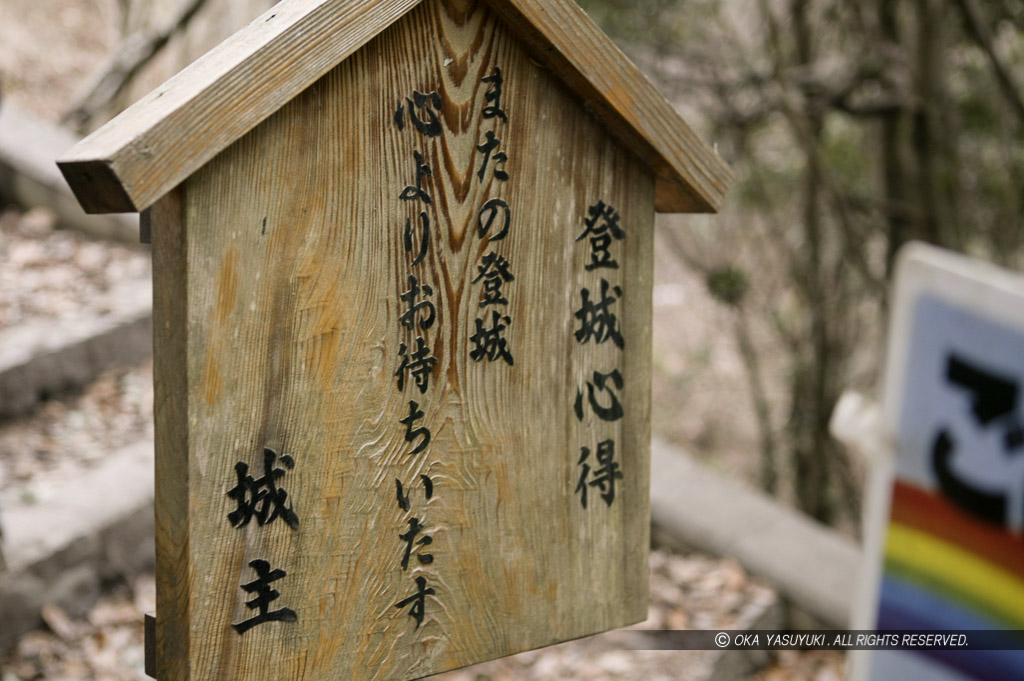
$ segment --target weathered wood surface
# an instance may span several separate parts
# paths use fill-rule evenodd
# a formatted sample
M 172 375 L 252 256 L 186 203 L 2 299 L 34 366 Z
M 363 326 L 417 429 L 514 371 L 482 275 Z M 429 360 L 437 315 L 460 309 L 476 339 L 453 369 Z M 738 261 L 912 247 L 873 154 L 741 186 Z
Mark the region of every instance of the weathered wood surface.
M 155 483 L 154 496 L 156 547 L 157 613 L 155 659 L 160 681 L 189 679 L 190 660 L 198 652 L 191 647 L 192 579 L 195 574 L 189 533 L 192 455 L 189 373 L 188 363 L 190 332 L 187 241 L 183 210 L 183 192 L 179 189 L 168 194 L 147 212 L 152 228 L 154 305 L 153 314 L 154 360 Z
M 161 679 L 409 679 L 643 620 L 646 610 L 649 500 L 650 315 L 654 181 L 649 169 L 602 128 L 551 73 L 539 67 L 483 4 L 426 1 L 192 176 L 152 211 L 157 302 L 158 575 L 157 660 Z M 298 530 L 279 520 L 234 528 L 227 516 L 238 506 L 226 493 L 236 484 L 237 461 L 248 465 L 254 476 L 262 475 L 262 452 L 266 446 L 295 461 L 279 480 L 299 520 Z M 474 283 L 483 256 L 496 251 L 509 261 L 507 338 L 515 363 L 472 361 L 472 338 L 482 284 Z M 399 321 L 411 273 L 434 290 L 436 323 L 424 333 L 437 360 L 425 394 L 394 379 L 400 344 L 415 341 Z M 612 310 L 618 316 L 626 345 L 580 343 L 573 337 L 584 286 L 596 295 L 603 277 L 623 289 Z M 614 438 L 623 476 L 607 506 L 594 486 L 584 510 L 576 493 L 581 448 Z M 254 615 L 240 586 L 256 578 L 249 561 L 262 559 L 288 574 L 272 584 L 281 596 L 269 605 L 297 613 L 297 622 L 264 622 L 240 635 L 230 626 Z M 587 239 L 578 241 L 589 207 L 602 199 L 620 212 L 626 237 L 610 247 L 621 268 L 588 271 Z M 403 244 L 403 224 L 421 209 L 398 197 L 416 178 L 415 151 L 423 155 L 432 175 L 422 179 L 432 199 L 430 249 L 422 262 L 414 265 Z M 594 371 L 620 370 L 625 384 L 618 392 L 625 418 L 603 423 L 589 412 L 580 420 L 573 414 L 577 390 L 585 391 Z M 442 136 L 397 130 L 395 109 L 415 92 L 437 91 L 443 99 Z M 499 196 L 512 214 L 507 238 L 480 237 L 476 227 L 479 207 Z M 484 156 L 476 147 L 493 130 L 508 154 L 508 181 L 477 175 Z M 487 84 L 481 82 L 497 64 L 505 75 L 502 101 L 508 120 L 481 118 Z M 425 416 L 418 422 L 432 431 L 430 447 L 414 456 L 400 421 L 416 399 Z M 417 575 L 434 589 L 419 627 L 399 601 L 414 592 Z M 398 537 L 419 517 L 430 547 L 417 547 L 406 570 L 400 564 L 406 543 Z M 405 481 L 411 510 L 403 511 L 396 502 L 396 480 Z M 419 476 L 433 480 L 433 495 L 428 502 Z M 419 551 L 434 555 L 429 565 L 416 560 Z
M 179 183 L 410 9 L 421 0 L 352 0 L 344 3 L 321 0 L 285 0 L 85 140 L 60 161 L 61 168 L 87 213 L 143 210 Z M 726 165 L 692 131 L 674 109 L 571 0 L 495 0 L 490 4 L 509 22 L 536 58 L 567 84 L 609 129 L 656 171 L 656 209 L 662 212 L 715 212 L 720 206 L 732 175 Z

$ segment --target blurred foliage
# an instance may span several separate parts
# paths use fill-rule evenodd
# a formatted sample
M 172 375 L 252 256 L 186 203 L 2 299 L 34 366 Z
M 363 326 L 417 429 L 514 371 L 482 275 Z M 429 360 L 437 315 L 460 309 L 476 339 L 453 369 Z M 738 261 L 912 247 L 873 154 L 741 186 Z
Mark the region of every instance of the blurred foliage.
M 749 286 L 749 281 L 745 273 L 740 270 L 730 267 L 712 269 L 706 275 L 705 279 L 707 288 L 712 297 L 721 303 L 731 306 L 737 306 L 741 304 Z
M 612 34 L 620 43 L 641 44 L 658 51 L 668 50 L 686 37 L 687 29 L 687 17 L 692 18 L 693 6 L 706 3 L 696 2 L 680 2 L 676 0 L 644 0 L 640 2 L 633 0 L 582 0 L 578 2 L 596 22 Z

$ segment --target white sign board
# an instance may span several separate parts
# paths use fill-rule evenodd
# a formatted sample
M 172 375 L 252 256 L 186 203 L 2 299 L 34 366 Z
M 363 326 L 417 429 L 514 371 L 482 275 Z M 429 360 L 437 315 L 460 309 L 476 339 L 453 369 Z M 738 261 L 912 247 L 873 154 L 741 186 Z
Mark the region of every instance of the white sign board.
M 867 531 L 868 575 L 855 629 L 985 630 L 1024 630 L 1024 301 L 1024 277 L 936 248 L 913 244 L 903 250 L 898 267 L 882 401 L 886 431 L 892 435 L 895 457 L 880 464 L 872 482 Z M 861 681 L 950 681 L 1024 678 L 1024 650 L 888 650 L 855 653 L 852 678 Z

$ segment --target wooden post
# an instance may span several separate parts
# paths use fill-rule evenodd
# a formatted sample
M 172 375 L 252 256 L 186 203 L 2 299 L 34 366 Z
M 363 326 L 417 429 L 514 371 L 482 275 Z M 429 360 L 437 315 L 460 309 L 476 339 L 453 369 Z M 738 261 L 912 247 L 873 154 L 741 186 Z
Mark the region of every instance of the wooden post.
M 596 76 L 633 69 L 571 2 L 514 2 L 497 13 L 488 2 L 445 0 L 340 4 L 297 0 L 280 4 L 197 71 L 199 80 L 172 82 L 159 94 L 72 151 L 61 165 L 82 201 L 97 208 L 150 205 L 155 285 L 158 599 L 155 661 L 159 679 L 330 678 L 409 679 L 629 624 L 647 616 L 647 581 L 652 241 L 656 202 L 701 210 L 716 205 L 729 174 L 664 103 L 631 79 L 617 90 Z M 325 26 L 347 26 L 348 55 L 301 88 L 285 80 L 339 43 Z M 587 37 L 600 67 L 570 64 L 560 44 L 574 35 Z M 694 162 L 713 179 L 692 182 L 672 168 Z M 274 54 L 299 44 L 307 60 L 294 67 Z M 569 17 L 573 25 L 542 26 L 545 11 Z M 269 80 L 261 89 L 238 74 Z M 176 146 L 165 141 L 182 129 L 186 135 Z M 579 100 L 582 89 L 594 96 L 592 107 Z

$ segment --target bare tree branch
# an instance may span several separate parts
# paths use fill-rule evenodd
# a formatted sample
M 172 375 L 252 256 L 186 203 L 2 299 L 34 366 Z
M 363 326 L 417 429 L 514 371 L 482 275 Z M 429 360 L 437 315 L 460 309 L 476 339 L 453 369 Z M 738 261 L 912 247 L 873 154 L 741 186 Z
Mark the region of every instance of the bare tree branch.
M 117 49 L 95 73 L 75 99 L 74 105 L 63 118 L 64 122 L 80 129 L 89 123 L 100 111 L 117 97 L 146 64 L 152 60 L 174 35 L 185 29 L 205 3 L 205 0 L 191 0 L 180 9 L 176 17 L 161 28 L 140 31 L 123 40 Z
M 993 37 L 990 29 L 976 0 L 954 0 L 955 5 L 960 9 L 971 37 L 986 54 L 1000 86 L 1020 120 L 1024 123 L 1024 98 L 1019 87 L 1011 75 L 1010 70 L 995 51 Z

